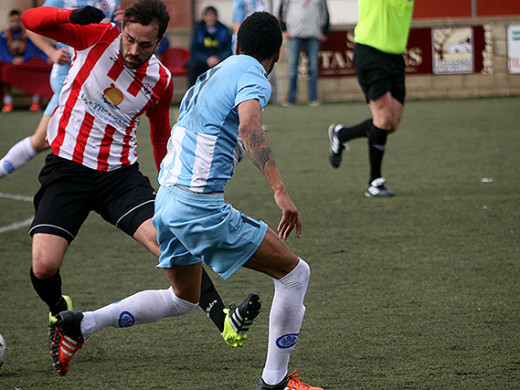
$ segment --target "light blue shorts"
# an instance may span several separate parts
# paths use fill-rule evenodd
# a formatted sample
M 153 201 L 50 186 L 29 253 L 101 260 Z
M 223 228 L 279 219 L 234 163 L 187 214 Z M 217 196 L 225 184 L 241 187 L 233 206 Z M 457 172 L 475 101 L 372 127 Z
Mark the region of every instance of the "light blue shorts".
M 267 225 L 263 222 L 247 216 L 225 203 L 223 195 L 213 195 L 192 193 L 174 186 L 169 187 L 161 186 L 156 197 L 153 223 L 158 232 L 158 241 L 161 253 L 158 268 L 170 268 L 172 264 L 181 265 L 194 264 L 203 261 L 223 278 L 227 279 L 250 258 L 257 250 L 264 238 L 267 230 Z

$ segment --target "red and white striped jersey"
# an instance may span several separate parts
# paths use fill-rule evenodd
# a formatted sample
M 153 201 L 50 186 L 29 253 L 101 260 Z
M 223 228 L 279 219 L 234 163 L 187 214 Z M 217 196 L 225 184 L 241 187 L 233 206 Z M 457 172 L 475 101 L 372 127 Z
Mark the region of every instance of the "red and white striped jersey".
M 69 16 L 72 11 L 47 7 L 40 7 L 24 12 L 23 23 L 35 32 L 47 36 L 76 48 L 72 66 L 60 96 L 59 106 L 52 116 L 48 128 L 47 135 L 53 154 L 82 164 L 87 167 L 101 171 L 111 171 L 137 162 L 136 148 L 137 144 L 136 131 L 142 114 L 148 115 L 155 161 L 158 167 L 166 152 L 166 146 L 170 133 L 169 109 L 173 92 L 173 86 L 170 72 L 153 56 L 137 70 L 132 70 L 124 66 L 120 55 L 121 35 L 119 28 L 114 24 L 95 24 L 84 26 L 73 25 L 69 21 Z

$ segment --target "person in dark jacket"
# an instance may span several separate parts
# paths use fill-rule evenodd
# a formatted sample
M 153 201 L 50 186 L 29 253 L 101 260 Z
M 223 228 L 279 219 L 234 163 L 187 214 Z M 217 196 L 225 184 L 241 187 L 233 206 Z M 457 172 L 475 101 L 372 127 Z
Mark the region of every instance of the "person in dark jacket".
M 202 20 L 197 23 L 194 28 L 190 47 L 191 57 L 185 65 L 188 71 L 188 79 L 190 88 L 195 84 L 197 77 L 216 65 L 232 54 L 231 46 L 232 36 L 230 29 L 218 21 L 218 13 L 215 7 L 209 5 L 203 12 Z
M 0 33 L 0 62 L 16 65 L 22 64 L 34 58 L 39 58 L 47 62 L 47 56 L 36 47 L 28 37 L 21 21 L 21 12 L 15 9 L 9 11 L 8 18 L 9 27 Z M 11 112 L 13 109 L 13 99 L 11 93 L 11 86 L 6 83 L 2 83 L 3 103 L 2 112 Z M 37 95 L 33 95 L 33 99 L 30 111 L 38 111 L 40 108 L 40 97 Z M 2 176 L 2 171 L 0 168 L 0 176 Z

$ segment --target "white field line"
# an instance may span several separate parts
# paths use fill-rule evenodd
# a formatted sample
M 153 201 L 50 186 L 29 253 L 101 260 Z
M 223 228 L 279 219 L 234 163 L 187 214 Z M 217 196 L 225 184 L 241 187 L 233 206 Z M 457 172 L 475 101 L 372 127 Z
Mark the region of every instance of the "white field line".
M 32 223 L 33 216 L 22 221 L 16 222 L 6 226 L 0 227 L 0 234 L 18 229 L 29 226 Z M 0 192 L 0 198 L 15 200 L 26 202 L 32 202 L 32 197 L 21 195 L 12 194 L 4 193 Z
M 33 217 L 31 217 L 27 219 L 22 221 L 16 222 L 12 224 L 2 227 L 0 227 L 0 234 L 26 227 L 30 225 L 33 219 Z
M 5 193 L 0 192 L 0 198 L 10 199 L 13 200 L 17 200 L 27 202 L 32 202 L 33 200 L 33 198 L 28 196 L 20 195 Z

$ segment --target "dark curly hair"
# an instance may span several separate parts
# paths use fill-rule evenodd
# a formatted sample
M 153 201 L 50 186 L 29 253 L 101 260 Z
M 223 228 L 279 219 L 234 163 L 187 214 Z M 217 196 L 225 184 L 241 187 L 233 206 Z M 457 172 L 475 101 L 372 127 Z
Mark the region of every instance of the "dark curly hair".
M 267 12 L 255 12 L 245 19 L 238 30 L 237 39 L 239 49 L 242 54 L 250 55 L 260 61 L 269 58 L 278 52 L 282 43 L 282 34 L 278 20 L 271 14 Z

